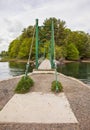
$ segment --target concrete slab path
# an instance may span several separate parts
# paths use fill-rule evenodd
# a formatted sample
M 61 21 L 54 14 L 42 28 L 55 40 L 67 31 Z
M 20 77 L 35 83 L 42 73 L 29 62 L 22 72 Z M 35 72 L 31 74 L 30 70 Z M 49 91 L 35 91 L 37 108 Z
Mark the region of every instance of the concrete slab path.
M 43 94 L 39 92 L 31 92 L 33 93 L 23 94 L 15 94 L 12 98 L 6 105 L 0 113 L 0 122 L 6 122 L 27 123 L 60 123 L 78 123 L 77 119 L 75 118 L 74 114 L 71 109 L 68 101 L 64 93 L 61 93 L 57 95 L 51 93 L 45 94 Z
M 38 69 L 42 69 L 46 70 L 51 69 L 51 65 L 49 60 L 47 59 L 46 59 L 40 64 Z

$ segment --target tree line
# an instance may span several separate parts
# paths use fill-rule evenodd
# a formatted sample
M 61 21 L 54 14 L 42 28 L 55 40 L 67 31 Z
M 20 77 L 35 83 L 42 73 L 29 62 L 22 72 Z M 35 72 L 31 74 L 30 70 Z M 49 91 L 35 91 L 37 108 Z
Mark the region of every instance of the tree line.
M 55 46 L 55 57 L 58 61 L 60 58 L 64 58 L 68 60 L 77 60 L 81 59 L 90 58 L 90 36 L 89 34 L 82 31 L 70 31 L 72 30 L 66 27 L 66 22 L 62 20 L 54 18 L 48 18 L 50 19 L 45 19 L 42 26 L 39 27 L 39 57 L 43 56 L 48 57 L 49 57 L 50 52 L 50 48 L 51 30 L 51 23 L 53 19 L 54 24 L 54 28 Z M 28 28 L 24 28 L 24 31 L 23 29 L 22 34 L 11 42 L 8 49 L 8 54 L 10 58 L 13 58 L 24 59 L 28 58 L 30 47 L 31 46 L 34 29 L 34 26 L 29 26 Z M 34 44 L 32 50 L 31 59 L 34 60 L 35 58 L 35 37 L 34 40 Z

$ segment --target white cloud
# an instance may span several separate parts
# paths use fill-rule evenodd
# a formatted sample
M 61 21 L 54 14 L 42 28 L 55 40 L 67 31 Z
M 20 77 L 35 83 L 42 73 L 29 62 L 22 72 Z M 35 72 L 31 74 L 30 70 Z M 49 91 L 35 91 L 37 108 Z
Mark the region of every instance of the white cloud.
M 0 51 L 4 49 L 4 48 L 7 49 L 10 42 L 20 34 L 24 27 L 26 27 L 30 25 L 34 25 L 35 23 L 35 19 L 38 18 L 39 18 L 39 23 L 42 24 L 45 19 L 50 17 L 54 17 L 59 18 L 65 21 L 66 21 L 66 25 L 73 30 L 80 30 L 85 31 L 90 33 L 90 19 L 89 15 L 90 9 L 89 4 L 90 6 L 90 1 L 88 0 L 50 0 L 37 0 L 39 1 L 33 0 L 0 0 L 0 38 Z

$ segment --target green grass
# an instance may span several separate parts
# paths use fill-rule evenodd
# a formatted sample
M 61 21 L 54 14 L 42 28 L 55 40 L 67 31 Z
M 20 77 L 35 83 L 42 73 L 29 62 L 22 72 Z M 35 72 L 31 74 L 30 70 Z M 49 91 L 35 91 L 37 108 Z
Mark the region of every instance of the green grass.
M 51 90 L 54 92 L 62 92 L 63 91 L 63 87 L 61 83 L 59 81 L 55 82 L 57 81 L 53 81 L 51 86 Z
M 18 83 L 15 89 L 15 93 L 18 93 L 23 94 L 29 92 L 31 87 L 34 85 L 34 81 L 28 76 L 23 76 L 19 82 Z

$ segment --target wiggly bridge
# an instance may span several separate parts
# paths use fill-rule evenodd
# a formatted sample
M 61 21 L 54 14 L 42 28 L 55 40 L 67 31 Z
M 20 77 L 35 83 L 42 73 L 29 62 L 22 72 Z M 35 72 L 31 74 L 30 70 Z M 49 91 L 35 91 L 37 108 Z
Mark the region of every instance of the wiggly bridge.
M 62 93 L 58 94 L 53 94 L 51 91 L 51 84 L 54 79 L 55 81 L 55 74 L 56 72 L 51 68 L 55 67 L 54 60 L 54 42 L 52 42 L 53 46 L 51 50 L 51 60 L 49 60 L 45 59 L 39 67 L 38 58 L 38 20 L 36 20 L 36 68 L 32 73 L 28 74 L 34 81 L 35 82 L 34 86 L 29 93 L 23 95 L 19 94 L 14 94 L 14 90 L 17 84 L 21 77 L 22 76 L 18 76 L 14 78 L 2 81 L 0 81 L 0 109 L 2 109 L 0 112 L 0 130 L 90 130 L 90 115 L 89 117 L 90 111 L 90 88 L 89 88 L 84 84 L 76 79 L 65 76 L 59 73 L 57 73 L 57 79 L 62 83 L 64 90 Z M 54 41 L 54 33 L 52 30 L 52 37 L 52 41 Z M 53 23 L 52 21 L 52 29 L 53 31 Z

